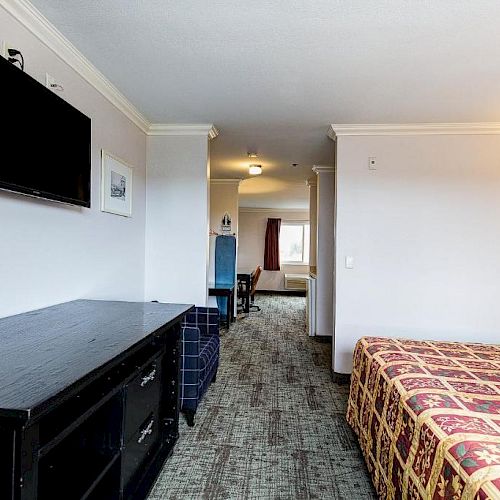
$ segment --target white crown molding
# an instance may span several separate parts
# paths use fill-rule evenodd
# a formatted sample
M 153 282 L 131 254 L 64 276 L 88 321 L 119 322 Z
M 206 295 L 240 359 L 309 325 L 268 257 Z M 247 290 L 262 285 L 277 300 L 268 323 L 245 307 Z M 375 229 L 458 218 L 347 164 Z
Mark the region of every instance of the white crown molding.
M 334 125 L 332 123 L 329 127 L 327 134 L 328 137 L 334 141 L 336 140 L 336 136 L 334 128 L 333 129 Z
M 218 129 L 212 124 L 157 124 L 150 124 L 147 134 L 151 136 L 168 136 L 172 135 L 176 136 L 189 135 L 206 136 L 210 139 L 213 139 L 217 137 L 219 133 Z
M 340 136 L 387 136 L 410 135 L 495 135 L 500 134 L 500 122 L 479 122 L 477 123 L 425 123 L 391 124 L 332 124 L 329 129 L 327 135 L 334 140 Z
M 146 133 L 150 124 L 146 117 L 87 59 L 30 3 L 26 0 L 0 0 L 1 7 L 17 20 L 35 36 L 106 98 L 111 103 L 126 116 L 140 129 Z
M 328 166 L 316 165 L 312 167 L 313 172 L 315 172 L 318 176 L 320 173 L 329 172 L 333 172 L 335 171 L 335 167 L 333 166 Z
M 212 184 L 221 185 L 239 185 L 243 179 L 210 179 L 210 183 Z
M 295 208 L 297 209 L 291 208 L 271 208 L 249 207 L 239 207 L 239 212 L 254 213 L 258 213 L 277 212 L 292 213 L 305 212 L 309 212 L 309 208 Z
M 205 135 L 210 139 L 214 139 L 220 133 L 213 124 L 152 124 L 82 53 L 27 0 L 0 0 L 0 6 L 20 23 L 101 94 L 113 105 L 134 123 L 140 130 L 149 135 Z

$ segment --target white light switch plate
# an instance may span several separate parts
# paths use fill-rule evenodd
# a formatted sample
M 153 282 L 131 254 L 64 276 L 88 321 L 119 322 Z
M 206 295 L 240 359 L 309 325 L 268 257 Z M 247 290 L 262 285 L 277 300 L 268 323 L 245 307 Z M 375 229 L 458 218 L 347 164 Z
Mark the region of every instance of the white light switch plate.
M 377 166 L 377 161 L 376 157 L 369 157 L 368 160 L 368 166 L 369 170 L 376 170 Z
M 352 256 L 346 256 L 345 259 L 345 268 L 348 269 L 353 269 L 354 267 L 354 257 Z

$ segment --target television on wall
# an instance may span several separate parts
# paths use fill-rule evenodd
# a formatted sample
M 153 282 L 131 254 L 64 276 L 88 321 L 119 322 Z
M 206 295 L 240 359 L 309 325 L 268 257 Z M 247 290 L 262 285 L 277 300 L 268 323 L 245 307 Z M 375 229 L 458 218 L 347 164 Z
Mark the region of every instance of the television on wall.
M 84 207 L 90 207 L 91 163 L 90 155 L 91 137 L 91 120 L 52 91 L 0 56 L 0 77 L 2 93 L 0 104 L 0 189 L 6 190 Z

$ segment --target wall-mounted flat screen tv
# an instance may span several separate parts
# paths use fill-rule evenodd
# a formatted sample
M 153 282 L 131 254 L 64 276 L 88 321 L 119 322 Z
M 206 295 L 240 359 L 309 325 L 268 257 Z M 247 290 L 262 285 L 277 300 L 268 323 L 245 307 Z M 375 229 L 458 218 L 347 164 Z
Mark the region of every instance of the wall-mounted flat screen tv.
M 6 190 L 90 208 L 91 161 L 90 157 L 91 135 L 91 120 L 60 97 L 12 64 L 0 56 L 0 78 L 2 93 L 0 104 L 0 188 Z

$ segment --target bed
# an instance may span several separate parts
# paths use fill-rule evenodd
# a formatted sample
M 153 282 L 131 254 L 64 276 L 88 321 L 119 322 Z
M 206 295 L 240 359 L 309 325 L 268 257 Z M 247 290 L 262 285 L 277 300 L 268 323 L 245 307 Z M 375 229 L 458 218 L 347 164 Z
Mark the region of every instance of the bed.
M 500 346 L 494 345 L 405 340 L 376 337 L 363 337 L 356 345 L 347 414 L 347 420 L 357 435 L 368 468 L 379 496 L 384 499 L 500 499 Z

